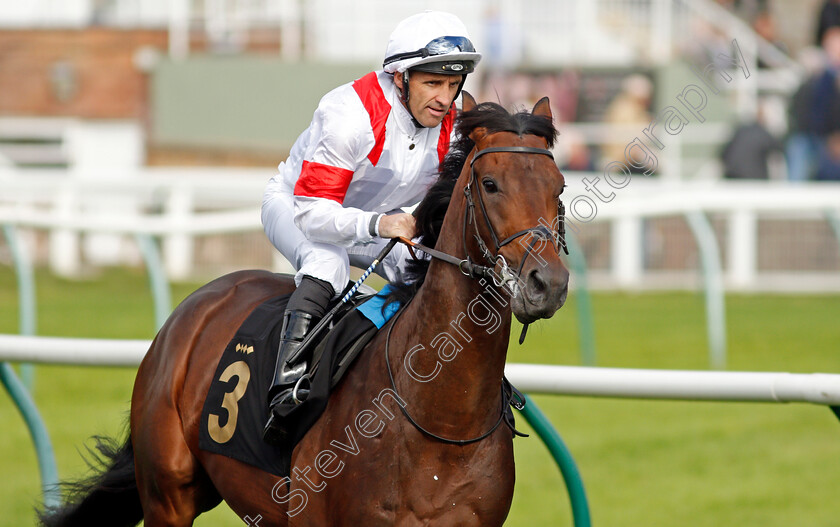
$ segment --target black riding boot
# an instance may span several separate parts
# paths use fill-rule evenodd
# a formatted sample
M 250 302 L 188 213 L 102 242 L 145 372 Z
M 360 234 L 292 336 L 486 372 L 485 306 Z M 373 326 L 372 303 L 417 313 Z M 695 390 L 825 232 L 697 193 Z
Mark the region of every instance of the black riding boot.
M 298 310 L 287 310 L 284 315 L 284 320 L 272 384 L 268 392 L 268 398 L 270 415 L 263 432 L 263 440 L 271 444 L 277 444 L 283 442 L 286 437 L 286 431 L 279 426 L 280 421 L 274 413 L 275 409 L 284 404 L 297 404 L 303 400 L 308 393 L 308 384 L 295 392 L 296 385 L 306 373 L 308 365 L 306 361 L 299 357 L 295 364 L 289 364 L 288 360 L 299 348 L 310 328 L 315 326 L 312 315 Z M 306 384 L 304 379 L 300 384 Z
M 301 357 L 296 360 L 294 364 L 288 361 L 298 349 L 309 331 L 316 323 L 312 315 L 299 310 L 287 310 L 285 313 L 272 384 L 268 392 L 269 406 L 272 408 L 284 400 L 291 398 L 292 389 L 297 381 L 307 372 L 307 362 Z
M 328 283 L 311 277 L 305 276 L 289 301 L 284 317 L 274 374 L 267 396 L 270 412 L 269 419 L 264 429 L 263 438 L 268 443 L 277 444 L 286 440 L 287 432 L 281 425 L 275 409 L 282 406 L 298 404 L 305 399 L 309 391 L 308 383 L 301 379 L 306 373 L 308 365 L 304 357 L 295 357 L 295 363 L 289 363 L 289 359 L 296 354 L 307 334 L 325 314 L 327 304 L 333 295 L 333 289 Z M 301 386 L 296 386 L 300 380 Z

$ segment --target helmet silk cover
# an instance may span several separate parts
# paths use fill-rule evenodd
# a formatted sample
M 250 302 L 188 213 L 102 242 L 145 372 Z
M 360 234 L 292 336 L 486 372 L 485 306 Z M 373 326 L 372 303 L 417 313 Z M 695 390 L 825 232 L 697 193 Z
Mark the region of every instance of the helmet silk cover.
M 469 73 L 480 60 L 482 56 L 473 49 L 465 26 L 456 16 L 449 13 L 437 11 L 426 11 L 407 18 L 400 22 L 392 33 L 386 48 L 384 70 L 389 73 L 402 73 L 409 69 L 427 64 L 442 62 L 451 64 L 457 61 L 463 61 L 466 71 L 457 68 L 443 69 L 440 73 L 457 74 Z M 425 49 L 426 53 L 419 53 Z M 415 55 L 401 58 L 406 55 Z

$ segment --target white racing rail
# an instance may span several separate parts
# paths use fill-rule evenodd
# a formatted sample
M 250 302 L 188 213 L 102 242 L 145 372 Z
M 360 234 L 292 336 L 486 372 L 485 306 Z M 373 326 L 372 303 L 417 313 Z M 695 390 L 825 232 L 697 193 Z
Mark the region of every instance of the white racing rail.
M 737 372 L 631 369 L 523 364 L 507 364 L 506 373 L 513 384 L 522 391 L 530 393 L 626 398 L 719 401 L 786 402 L 804 402 L 831 406 L 840 405 L 840 375 L 823 373 L 801 374 L 778 372 Z M 143 340 L 117 340 L 0 335 L 0 361 L 99 366 L 138 366 L 151 342 Z
M 738 372 L 671 370 L 560 366 L 525 364 L 507 364 L 506 374 L 515 386 L 524 392 L 603 397 L 686 400 L 762 402 L 805 402 L 829 406 L 840 405 L 840 375 L 819 373 L 799 374 L 780 372 Z

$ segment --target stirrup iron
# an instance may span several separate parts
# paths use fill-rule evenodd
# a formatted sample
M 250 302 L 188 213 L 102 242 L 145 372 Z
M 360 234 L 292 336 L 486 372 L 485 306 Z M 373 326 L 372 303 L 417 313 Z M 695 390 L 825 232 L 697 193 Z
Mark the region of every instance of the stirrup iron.
M 297 381 L 292 389 L 291 396 L 293 402 L 298 405 L 306 400 L 311 390 L 311 382 L 308 374 L 303 374 Z M 301 385 L 305 383 L 305 387 L 301 390 L 302 386 Z

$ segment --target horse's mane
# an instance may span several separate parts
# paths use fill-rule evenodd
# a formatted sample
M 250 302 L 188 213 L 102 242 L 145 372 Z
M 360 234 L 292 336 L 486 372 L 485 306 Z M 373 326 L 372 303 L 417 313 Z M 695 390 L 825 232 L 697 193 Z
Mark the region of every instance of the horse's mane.
M 450 149 L 440 166 L 438 179 L 430 188 L 414 213 L 421 238 L 419 243 L 433 248 L 437 243 L 444 217 L 448 208 L 455 185 L 462 171 L 465 162 L 476 143 L 468 136 L 477 128 L 486 128 L 488 134 L 499 132 L 511 132 L 520 136 L 527 135 L 535 135 L 546 140 L 550 149 L 554 144 L 557 133 L 550 118 L 533 114 L 527 111 L 519 111 L 511 114 L 500 105 L 492 102 L 477 104 L 472 110 L 459 113 L 455 126 L 457 140 L 450 145 Z M 406 277 L 404 281 L 391 283 L 392 288 L 385 305 L 397 301 L 405 306 L 423 284 L 429 265 L 429 260 L 421 259 L 408 262 Z

